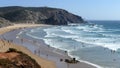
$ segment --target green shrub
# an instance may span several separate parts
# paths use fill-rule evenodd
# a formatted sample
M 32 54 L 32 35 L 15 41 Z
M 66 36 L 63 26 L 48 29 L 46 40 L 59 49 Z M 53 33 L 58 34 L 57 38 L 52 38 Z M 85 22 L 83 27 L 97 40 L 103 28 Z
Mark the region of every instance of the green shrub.
M 13 48 L 9 48 L 9 51 L 8 49 L 7 53 L 12 52 L 17 52 L 17 50 Z

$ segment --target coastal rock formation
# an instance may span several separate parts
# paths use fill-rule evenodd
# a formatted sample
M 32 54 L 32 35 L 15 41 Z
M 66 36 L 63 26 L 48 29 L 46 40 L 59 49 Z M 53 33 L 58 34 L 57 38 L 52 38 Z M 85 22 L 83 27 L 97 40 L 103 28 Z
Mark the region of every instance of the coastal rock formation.
M 7 20 L 3 18 L 0 17 L 0 27 L 2 27 L 7 26 L 12 24 Z
M 0 68 L 41 68 L 40 64 L 39 66 L 38 63 L 36 61 L 26 54 L 22 53 L 24 52 L 17 51 L 14 49 L 9 49 L 11 50 L 4 53 L 0 53 Z
M 44 24 L 59 25 L 67 25 L 69 23 L 84 23 L 84 21 L 81 17 L 68 12 L 68 11 L 61 9 L 56 8 L 42 7 L 22 7 L 16 6 L 13 6 L 9 7 L 1 7 L 0 10 L 0 17 L 2 17 L 12 22 L 23 23 L 39 23 L 37 24 L 41 23 Z

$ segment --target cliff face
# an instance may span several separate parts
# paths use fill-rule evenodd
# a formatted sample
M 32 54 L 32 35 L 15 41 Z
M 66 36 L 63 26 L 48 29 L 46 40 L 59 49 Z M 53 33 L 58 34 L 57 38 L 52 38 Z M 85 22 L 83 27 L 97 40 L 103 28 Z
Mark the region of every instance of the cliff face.
M 68 12 L 68 11 L 61 9 L 54 8 L 42 7 L 22 7 L 15 6 L 11 7 L 1 7 L 0 10 L 0 17 L 2 17 L 12 22 L 18 22 L 22 23 L 20 22 L 33 23 L 40 23 L 45 24 L 60 25 L 67 25 L 69 23 L 84 23 L 84 21 L 81 17 Z
M 12 24 L 7 20 L 3 18 L 0 17 L 0 27 L 2 27 L 7 26 Z

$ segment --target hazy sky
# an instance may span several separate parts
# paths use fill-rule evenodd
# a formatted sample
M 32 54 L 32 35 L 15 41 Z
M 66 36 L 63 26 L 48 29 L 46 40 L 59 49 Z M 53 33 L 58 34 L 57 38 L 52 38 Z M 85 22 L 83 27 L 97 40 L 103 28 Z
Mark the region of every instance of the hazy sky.
M 51 7 L 62 8 L 67 10 L 72 13 L 76 14 L 83 17 L 84 19 L 89 20 L 120 20 L 120 0 L 0 0 L 0 4 L 1 8 L 3 6 L 30 6 L 34 7 L 33 6 L 37 7 L 46 6 Z

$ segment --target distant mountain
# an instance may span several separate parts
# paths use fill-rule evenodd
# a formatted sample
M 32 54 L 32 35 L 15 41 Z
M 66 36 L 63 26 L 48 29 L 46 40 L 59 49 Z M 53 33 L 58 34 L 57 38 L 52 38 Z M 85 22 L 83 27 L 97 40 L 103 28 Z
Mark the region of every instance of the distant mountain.
M 25 23 L 40 23 L 45 24 L 60 25 L 67 25 L 69 23 L 84 23 L 84 21 L 81 17 L 68 12 L 68 11 L 61 9 L 56 8 L 42 7 L 23 7 L 15 6 L 11 6 L 9 7 L 0 7 L 0 17 L 4 18 L 5 19 L 10 21 L 10 22 Z

